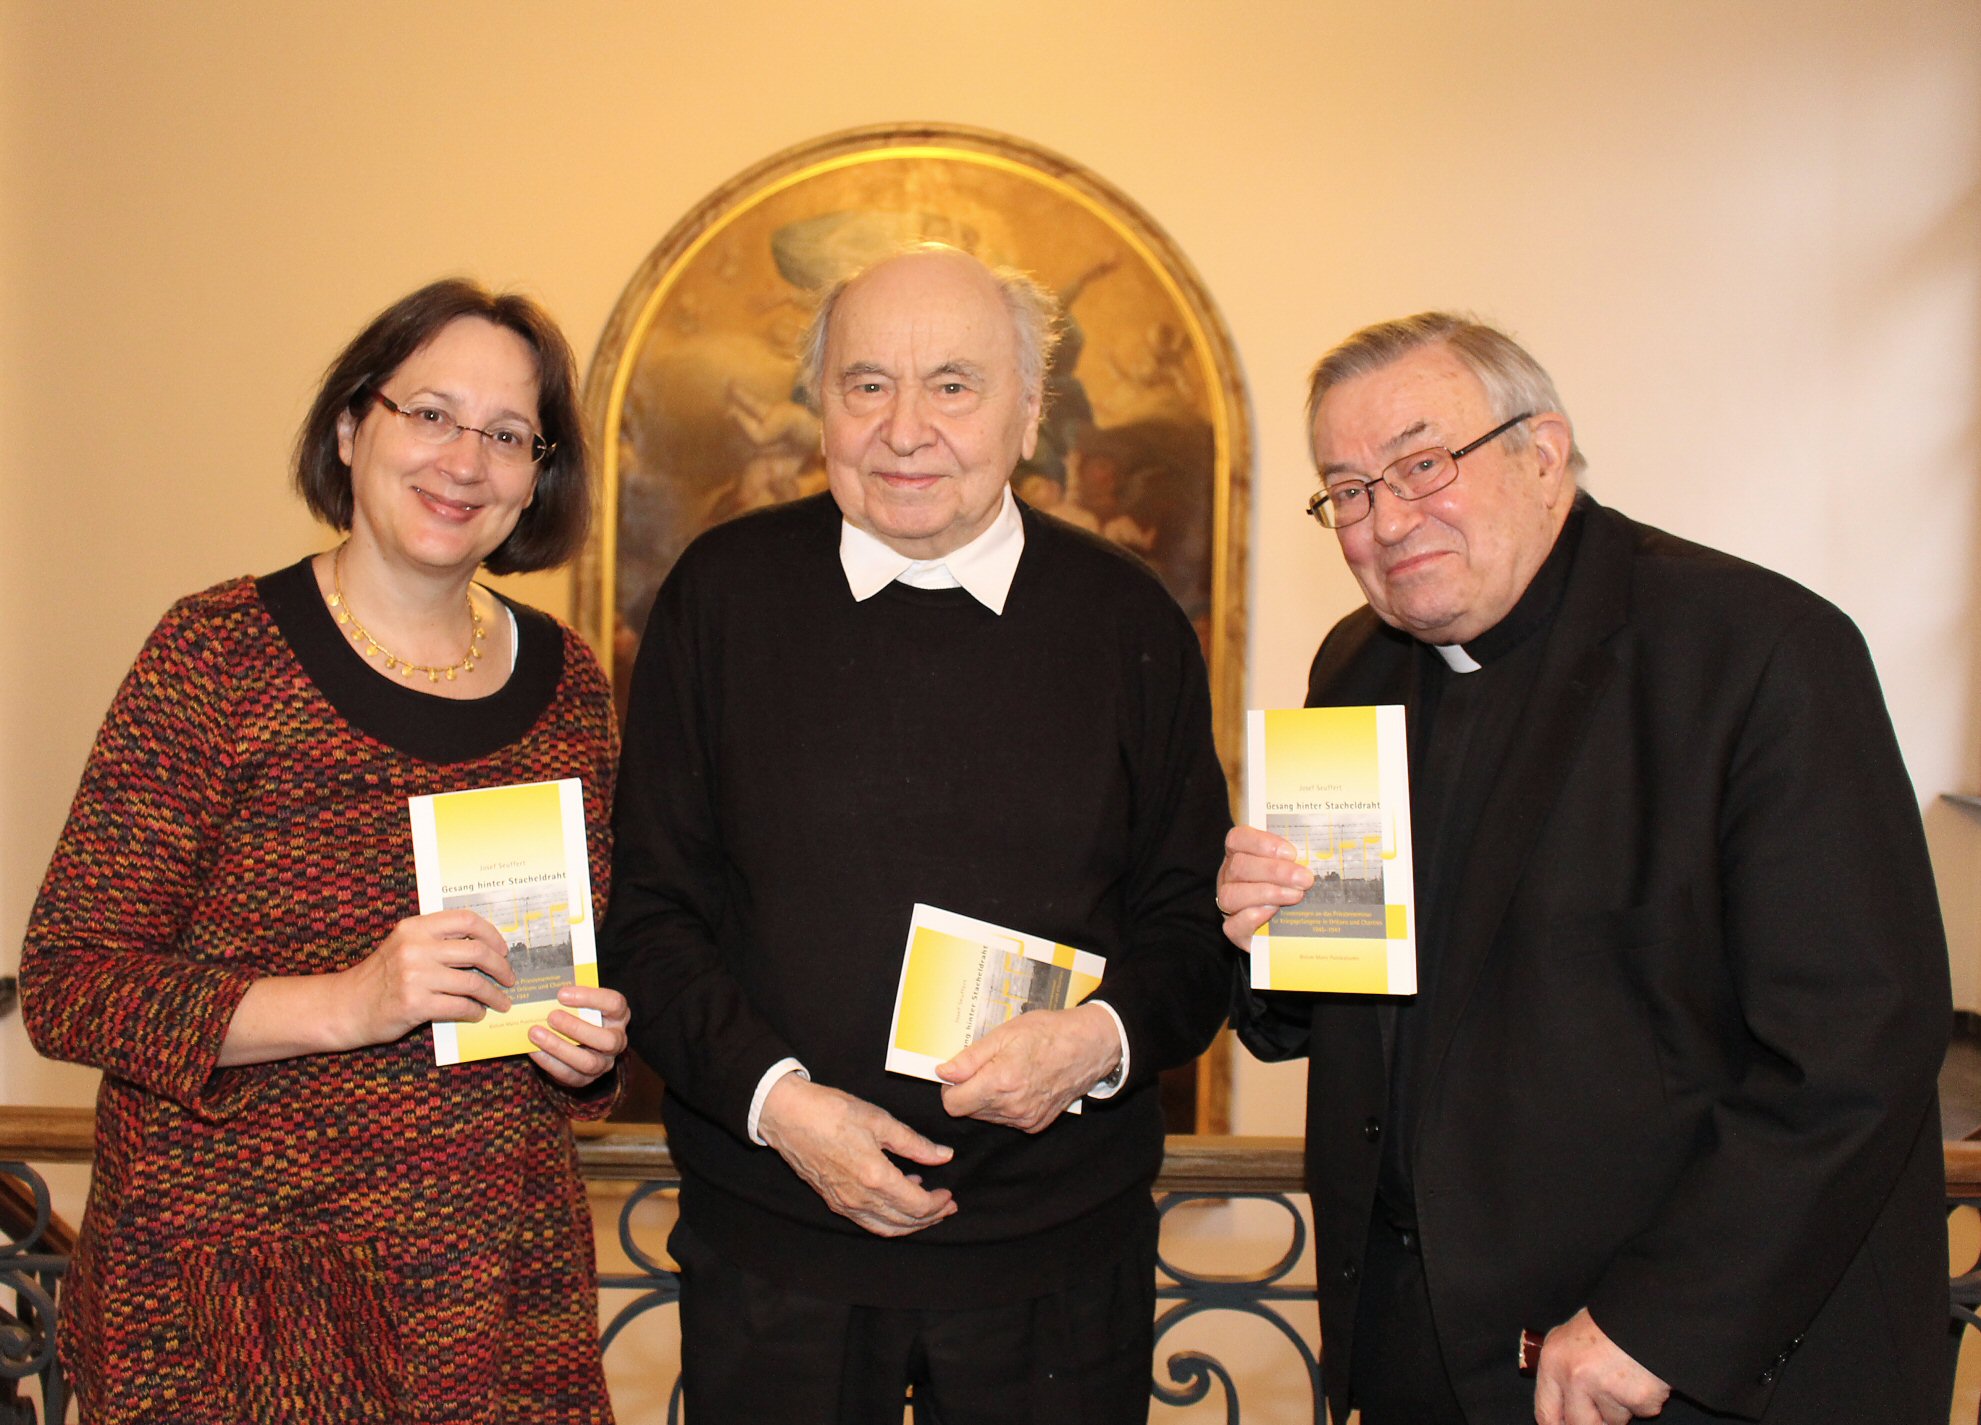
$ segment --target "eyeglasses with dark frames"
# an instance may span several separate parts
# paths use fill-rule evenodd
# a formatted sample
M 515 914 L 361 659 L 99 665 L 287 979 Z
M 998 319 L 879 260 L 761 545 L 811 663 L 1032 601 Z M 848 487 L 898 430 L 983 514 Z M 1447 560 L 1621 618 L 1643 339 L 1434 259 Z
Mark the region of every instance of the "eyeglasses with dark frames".
M 1361 522 L 1374 507 L 1372 487 L 1380 482 L 1402 501 L 1421 500 L 1449 486 L 1457 478 L 1459 461 L 1537 413 L 1529 410 L 1508 420 L 1456 451 L 1436 446 L 1409 454 L 1385 467 L 1376 480 L 1343 479 L 1315 494 L 1308 503 L 1305 512 L 1324 527 L 1337 530 Z
M 416 403 L 402 407 L 380 391 L 373 391 L 373 398 L 390 412 L 404 419 L 415 438 L 427 444 L 437 446 L 451 443 L 465 431 L 479 435 L 492 459 L 511 466 L 528 466 L 542 461 L 556 448 L 554 442 L 546 442 L 539 433 L 520 423 L 484 429 L 464 424 L 439 405 Z

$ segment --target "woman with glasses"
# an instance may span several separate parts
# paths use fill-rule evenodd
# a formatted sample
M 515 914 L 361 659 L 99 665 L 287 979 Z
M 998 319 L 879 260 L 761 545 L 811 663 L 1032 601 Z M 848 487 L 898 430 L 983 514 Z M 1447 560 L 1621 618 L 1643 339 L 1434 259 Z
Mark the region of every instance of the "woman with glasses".
M 496 927 L 467 909 L 417 915 L 408 797 L 576 776 L 582 780 L 593 887 L 603 901 L 616 740 L 608 689 L 594 658 L 572 631 L 474 581 L 563 563 L 581 544 L 592 500 L 569 345 L 529 300 L 447 280 L 414 292 L 373 319 L 331 365 L 298 439 L 295 479 L 309 508 L 346 538 L 276 574 L 231 580 L 175 604 L 147 641 L 103 724 L 30 923 L 20 974 L 27 1028 L 43 1053 L 101 1067 L 95 1172 L 64 1311 L 61 1349 L 86 1422 L 609 1422 L 598 1349 L 591 1227 L 567 1123 L 606 1113 L 628 1013 L 617 991 L 571 985 L 528 1055 L 439 1068 L 429 1025 L 504 1011 L 515 978 Z

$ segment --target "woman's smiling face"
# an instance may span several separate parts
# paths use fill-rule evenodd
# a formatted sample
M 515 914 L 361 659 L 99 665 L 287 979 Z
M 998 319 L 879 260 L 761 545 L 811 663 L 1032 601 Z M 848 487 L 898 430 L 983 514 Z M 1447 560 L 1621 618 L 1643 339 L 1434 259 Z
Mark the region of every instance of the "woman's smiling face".
M 412 427 L 422 411 L 442 411 L 458 425 L 493 431 L 539 431 L 537 358 L 519 334 L 477 316 L 452 320 L 377 387 L 403 415 L 374 400 L 361 419 L 348 413 L 338 419 L 338 451 L 351 470 L 353 541 L 370 544 L 388 562 L 404 562 L 432 571 L 474 571 L 506 538 L 533 497 L 539 465 L 497 459 L 484 435 L 463 429 L 448 444 L 429 444 Z

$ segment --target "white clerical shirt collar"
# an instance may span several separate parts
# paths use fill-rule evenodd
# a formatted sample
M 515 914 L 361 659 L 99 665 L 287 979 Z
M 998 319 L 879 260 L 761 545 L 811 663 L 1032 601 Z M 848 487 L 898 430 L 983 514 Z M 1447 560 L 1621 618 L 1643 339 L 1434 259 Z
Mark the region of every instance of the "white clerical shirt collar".
M 1478 671 L 1484 666 L 1469 654 L 1460 643 L 1450 645 L 1432 645 L 1451 671 L 1463 674 Z
M 1007 484 L 998 515 L 984 531 L 962 547 L 934 560 L 916 560 L 895 550 L 875 536 L 843 519 L 839 549 L 841 566 L 855 600 L 863 602 L 897 581 L 918 589 L 963 588 L 993 613 L 1001 614 L 1024 547 L 1023 522 L 1015 500 Z

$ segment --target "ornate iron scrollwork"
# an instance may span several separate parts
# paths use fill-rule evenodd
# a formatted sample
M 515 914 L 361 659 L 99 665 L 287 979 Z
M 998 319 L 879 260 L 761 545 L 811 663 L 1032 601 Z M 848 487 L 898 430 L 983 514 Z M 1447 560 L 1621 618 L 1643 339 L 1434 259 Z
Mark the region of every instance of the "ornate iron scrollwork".
M 1286 1194 L 1178 1192 L 1157 1197 L 1158 1220 L 1166 1226 L 1170 1212 L 1188 1202 L 1266 1201 L 1286 1214 L 1290 1243 L 1278 1259 L 1259 1272 L 1237 1275 L 1198 1273 L 1174 1264 L 1158 1245 L 1158 1269 L 1164 1278 L 1155 1289 L 1158 1300 L 1172 1303 L 1159 1312 L 1154 1329 L 1158 1361 L 1165 1336 L 1193 1317 L 1208 1312 L 1233 1312 L 1265 1321 L 1290 1344 L 1309 1383 L 1316 1423 L 1322 1420 L 1318 1356 L 1305 1335 L 1274 1308 L 1277 1302 L 1313 1306 L 1314 1287 L 1285 1282 L 1307 1254 L 1307 1228 L 1297 1208 Z M 674 1186 L 673 1182 L 647 1181 L 630 1194 L 618 1215 L 617 1240 L 634 1270 L 600 1274 L 600 1290 L 632 1291 L 635 1295 L 611 1314 L 602 1331 L 602 1347 L 608 1350 L 632 1321 L 657 1307 L 679 1304 L 679 1282 L 676 1273 L 637 1240 L 634 1226 L 637 1210 L 657 1193 Z M 1198 1349 L 1172 1353 L 1163 1363 L 1171 1381 L 1151 1380 L 1152 1399 L 1177 1408 L 1205 1401 L 1214 1384 L 1222 1387 L 1227 1425 L 1240 1425 L 1239 1392 L 1228 1368 L 1215 1357 Z M 669 1396 L 667 1425 L 679 1425 L 682 1385 L 677 1377 Z
M 19 1399 L 14 1383 L 33 1377 L 39 1381 L 48 1421 L 59 1422 L 65 1417 L 66 1401 L 58 1357 L 58 1291 L 69 1262 L 66 1254 L 47 1250 L 43 1240 L 52 1219 L 52 1204 L 46 1184 L 38 1172 L 23 1161 L 0 1161 L 0 1177 L 15 1181 L 26 1191 L 11 1190 L 9 1196 L 32 1201 L 33 1222 L 11 1242 L 0 1242 L 0 1290 L 13 1292 L 14 1309 L 0 1308 L 0 1378 L 6 1394 L 0 1397 L 0 1425 L 32 1425 L 36 1417 L 33 1403 Z
M 1309 1254 L 1309 1230 L 1290 1192 L 1198 1190 L 1226 1174 L 1196 1174 L 1189 1189 L 1158 1194 L 1158 1220 L 1167 1228 L 1171 1214 L 1187 1203 L 1263 1201 L 1287 1216 L 1287 1246 L 1277 1259 L 1257 1272 L 1227 1275 L 1193 1271 L 1175 1264 L 1159 1237 L 1155 1363 L 1169 1379 L 1151 1378 L 1151 1399 L 1174 1408 L 1199 1405 L 1221 1387 L 1226 1425 L 1238 1425 L 1242 1418 L 1238 1387 L 1230 1368 L 1206 1351 L 1190 1349 L 1163 1355 L 1166 1339 L 1184 1323 L 1207 1312 L 1229 1312 L 1263 1321 L 1289 1345 L 1308 1383 L 1316 1425 L 1325 1420 L 1319 1357 L 1310 1334 L 1281 1313 L 1285 1305 L 1311 1310 L 1316 1296 L 1314 1285 L 1288 1280 Z M 0 1188 L 12 1202 L 11 1241 L 0 1240 L 0 1303 L 11 1293 L 13 1309 L 0 1304 L 0 1425 L 36 1425 L 36 1404 L 18 1397 L 15 1383 L 38 1378 L 47 1422 L 63 1420 L 67 1401 L 57 1351 L 59 1293 L 70 1261 L 61 1241 L 49 1241 L 52 1206 L 45 1181 L 23 1161 L 0 1161 Z M 603 1324 L 601 1348 L 610 1349 L 633 1321 L 658 1307 L 679 1306 L 678 1274 L 634 1236 L 634 1214 L 658 1195 L 679 1185 L 675 1177 L 639 1180 L 619 1212 L 618 1240 L 632 1269 L 600 1274 L 600 1290 L 634 1293 Z M 1950 1368 L 1970 1327 L 1981 1331 L 1981 1267 L 1974 1267 L 1950 1281 Z M 679 1425 L 683 1406 L 678 1377 L 668 1396 L 667 1425 Z M 1973 1191 L 1963 1182 L 1963 1193 L 1948 1199 L 1951 1212 Z
M 649 1180 L 640 1183 L 621 1206 L 617 1227 L 618 1244 L 635 1270 L 599 1274 L 599 1290 L 630 1290 L 637 1294 L 613 1313 L 601 1331 L 601 1353 L 608 1352 L 625 1328 L 638 1318 L 659 1307 L 678 1306 L 680 1293 L 678 1274 L 640 1244 L 634 1234 L 634 1216 L 640 1207 L 658 1194 L 678 1187 L 678 1181 Z M 666 1425 L 680 1425 L 683 1385 L 678 1373 L 669 1393 Z
M 1211 1312 L 1230 1312 L 1264 1321 L 1291 1345 L 1309 1382 L 1315 1425 L 1324 1424 L 1318 1355 L 1305 1336 L 1275 1307 L 1275 1303 L 1315 1304 L 1316 1292 L 1312 1285 L 1287 1284 L 1285 1280 L 1307 1253 L 1307 1225 L 1289 1196 L 1280 1193 L 1173 1192 L 1157 1198 L 1158 1219 L 1166 1226 L 1173 1210 L 1188 1203 L 1263 1201 L 1285 1212 L 1289 1225 L 1289 1244 L 1277 1261 L 1253 1274 L 1213 1274 L 1188 1271 L 1171 1261 L 1158 1241 L 1157 1268 L 1172 1284 L 1158 1283 L 1157 1300 L 1175 1303 L 1159 1312 L 1155 1326 L 1155 1357 L 1161 1361 L 1164 1337 L 1192 1317 Z M 1214 1357 L 1198 1350 L 1174 1353 L 1164 1362 L 1174 1386 L 1152 1377 L 1151 1392 L 1155 1401 L 1174 1406 L 1195 1405 L 1208 1396 L 1213 1378 L 1224 1387 L 1227 1425 L 1238 1425 L 1241 1415 L 1237 1388 L 1229 1371 Z

